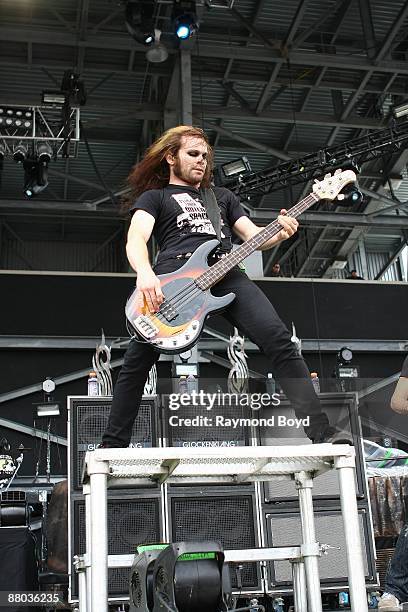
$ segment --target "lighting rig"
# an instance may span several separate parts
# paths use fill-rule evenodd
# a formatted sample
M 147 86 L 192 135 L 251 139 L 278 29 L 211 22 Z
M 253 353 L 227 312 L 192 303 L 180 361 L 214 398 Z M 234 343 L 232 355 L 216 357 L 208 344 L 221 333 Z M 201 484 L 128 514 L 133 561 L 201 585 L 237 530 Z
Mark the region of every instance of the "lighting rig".
M 76 157 L 80 138 L 80 112 L 79 107 L 86 103 L 86 94 L 84 86 L 78 75 L 72 71 L 65 71 L 59 91 L 42 91 L 42 106 L 0 105 L 0 177 L 5 156 L 13 157 L 14 161 L 22 166 L 24 170 L 24 192 L 27 197 L 31 198 L 42 192 L 48 185 L 48 166 L 51 159 Z
M 329 147 L 296 159 L 287 161 L 265 170 L 243 176 L 228 187 L 243 199 L 250 196 L 262 196 L 292 184 L 304 183 L 315 178 L 319 178 L 325 172 L 329 172 L 340 167 L 349 167 L 351 163 L 361 165 L 367 161 L 391 154 L 405 148 L 408 144 L 408 120 L 400 123 L 395 122 L 392 126 L 381 130 L 373 131 L 360 138 L 354 139 L 333 147 Z

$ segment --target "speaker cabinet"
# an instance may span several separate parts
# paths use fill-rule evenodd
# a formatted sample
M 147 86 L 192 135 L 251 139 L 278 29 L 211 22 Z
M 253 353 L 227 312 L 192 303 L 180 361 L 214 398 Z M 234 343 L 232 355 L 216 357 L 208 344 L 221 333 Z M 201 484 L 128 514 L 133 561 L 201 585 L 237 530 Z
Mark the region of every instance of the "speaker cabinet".
M 255 497 L 255 488 L 251 485 L 247 487 L 208 487 L 187 489 L 183 492 L 168 493 L 169 533 L 169 538 L 171 542 L 186 541 L 201 541 L 216 540 L 221 542 L 225 550 L 253 548 L 260 546 L 260 536 Z M 231 564 L 230 569 L 231 584 L 235 592 L 247 593 L 262 592 L 260 565 L 256 563 L 243 563 L 240 569 L 236 564 Z
M 162 512 L 163 506 L 160 492 L 154 491 L 150 492 L 129 490 L 121 490 L 120 493 L 113 491 L 108 491 L 108 554 L 134 554 L 138 545 L 155 543 L 164 541 Z M 70 514 L 69 559 L 73 559 L 74 555 L 83 554 L 86 550 L 85 501 L 83 495 L 72 495 L 70 503 Z M 110 600 L 129 599 L 129 580 L 130 568 L 110 568 L 108 572 L 108 594 Z M 71 563 L 70 588 L 70 601 L 78 601 L 78 577 Z
M 327 555 L 322 555 L 319 559 L 319 571 L 322 588 L 328 590 L 347 587 L 349 581 L 348 574 L 344 530 L 342 515 L 340 508 L 319 508 L 314 511 L 316 535 L 316 540 L 321 544 L 328 544 L 334 548 L 330 548 Z M 266 512 L 264 516 L 267 545 L 274 547 L 279 547 L 297 545 L 301 544 L 301 525 L 300 514 L 298 510 L 286 508 L 281 510 Z M 362 545 L 365 576 L 367 584 L 377 584 L 377 579 L 375 563 L 375 552 L 373 534 L 367 505 L 363 504 L 358 511 L 360 530 Z M 289 561 L 276 561 L 267 563 L 267 586 L 268 592 L 292 592 L 292 569 Z
M 331 425 L 341 428 L 350 433 L 352 436 L 356 453 L 356 493 L 359 500 L 367 500 L 367 486 L 361 429 L 359 420 L 356 393 L 326 393 L 319 395 L 323 411 L 327 414 Z M 266 407 L 262 411 L 261 418 L 269 419 L 274 418 L 272 427 L 259 426 L 258 437 L 260 445 L 282 446 L 287 445 L 301 445 L 313 443 L 305 435 L 302 427 L 298 428 L 290 424 L 295 417 L 294 412 L 286 398 L 282 398 L 280 405 L 273 408 Z M 316 504 L 321 500 L 336 500 L 339 506 L 340 494 L 337 471 L 332 469 L 314 479 L 312 493 Z M 288 480 L 278 480 L 264 483 L 264 499 L 265 503 L 290 502 L 297 503 L 298 497 L 294 481 Z M 279 425 L 280 421 L 289 425 Z
M 71 491 L 77 491 L 82 490 L 81 477 L 84 458 L 87 451 L 95 449 L 98 443 L 100 443 L 107 423 L 110 411 L 112 396 L 70 396 L 68 400 L 68 439 L 69 471 L 68 475 Z M 153 447 L 158 446 L 158 407 L 157 396 L 143 396 L 138 415 L 133 426 L 130 446 L 139 447 Z
M 229 447 L 250 445 L 252 436 L 250 427 L 240 422 L 236 427 L 224 424 L 233 419 L 247 419 L 251 418 L 251 412 L 247 405 L 239 405 L 240 395 L 235 396 L 237 400 L 231 399 L 231 405 L 226 398 L 224 404 L 220 393 L 220 399 L 214 403 L 210 411 L 204 403 L 197 401 L 197 405 L 176 406 L 168 395 L 163 396 L 162 416 L 164 445 L 171 447 Z

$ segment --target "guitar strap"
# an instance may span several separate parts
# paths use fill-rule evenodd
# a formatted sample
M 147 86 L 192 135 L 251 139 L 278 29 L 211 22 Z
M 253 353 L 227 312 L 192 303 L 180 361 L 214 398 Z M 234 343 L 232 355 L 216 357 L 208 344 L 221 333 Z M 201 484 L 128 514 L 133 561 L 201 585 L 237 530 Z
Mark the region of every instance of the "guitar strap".
M 219 208 L 216 197 L 214 191 L 210 188 L 200 188 L 200 194 L 204 203 L 206 210 L 208 216 L 213 226 L 219 241 L 222 242 L 221 233 L 221 217 Z

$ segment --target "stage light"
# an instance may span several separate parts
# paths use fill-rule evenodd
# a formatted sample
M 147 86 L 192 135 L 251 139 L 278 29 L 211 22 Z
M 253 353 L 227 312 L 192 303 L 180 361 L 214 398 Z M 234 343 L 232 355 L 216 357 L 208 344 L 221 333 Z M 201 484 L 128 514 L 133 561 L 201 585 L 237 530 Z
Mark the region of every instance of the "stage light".
M 138 42 L 147 46 L 153 44 L 155 40 L 154 22 L 153 20 L 154 2 L 146 0 L 128 0 L 125 10 L 125 21 L 129 34 Z
M 353 354 L 350 348 L 346 347 L 342 347 L 339 351 L 337 355 L 338 362 L 342 364 L 351 362 L 353 358 Z
M 26 158 L 27 158 L 28 154 L 28 147 L 24 144 L 20 143 L 13 148 L 13 158 L 16 163 L 23 163 Z
M 225 602 L 231 599 L 231 587 L 229 581 L 229 571 L 224 563 L 224 554 L 220 542 L 181 542 L 171 544 L 163 549 L 155 561 L 152 581 L 154 610 L 163 609 L 165 603 L 166 609 L 181 612 L 217 612 L 221 609 L 227 609 Z M 136 609 L 131 607 L 132 612 Z
M 154 42 L 149 48 L 146 52 L 146 56 L 147 60 L 153 63 L 160 63 L 166 61 L 168 57 L 168 52 L 166 47 L 160 41 L 161 31 L 155 28 Z
M 12 107 L 0 107 L 0 127 L 13 128 L 17 128 L 17 130 L 25 129 L 25 130 L 32 126 L 32 112 L 27 109 L 24 109 Z
M 51 159 L 53 154 L 53 150 L 48 142 L 40 142 L 38 143 L 37 144 L 37 153 L 38 159 L 40 162 L 44 162 L 48 164 Z
M 341 193 L 337 196 L 337 200 L 339 201 L 341 206 L 354 206 L 358 204 L 362 201 L 364 197 L 362 193 L 359 189 L 357 183 L 350 183 L 343 188 Z
M 408 115 L 408 101 L 406 101 L 402 103 L 394 106 L 392 110 L 393 114 L 394 114 L 395 118 L 399 118 Z
M 225 176 L 228 177 L 234 176 L 240 174 L 251 171 L 251 167 L 247 158 L 246 157 L 242 157 L 235 160 L 221 165 L 221 169 Z
M 199 29 L 199 26 L 196 11 L 196 4 L 195 0 L 174 0 L 173 6 L 172 19 L 176 36 L 181 40 L 185 40 L 189 38 Z
M 41 161 L 37 158 L 31 158 L 24 161 L 24 193 L 28 198 L 32 198 L 45 190 L 48 185 L 48 161 Z
M 60 416 L 60 407 L 59 403 L 47 402 L 36 405 L 36 418 L 49 418 L 55 416 Z
M 251 172 L 251 166 L 247 157 L 243 156 L 232 161 L 216 166 L 214 170 L 214 183 L 219 186 L 228 184 Z
M 353 383 L 347 384 L 343 379 L 356 379 L 360 376 L 360 371 L 359 366 L 352 364 L 353 357 L 353 353 L 349 347 L 345 346 L 340 349 L 337 355 L 337 363 L 335 372 L 338 379 L 340 379 L 341 391 L 349 391 L 353 390 Z
M 70 105 L 76 107 L 85 105 L 87 98 L 84 83 L 80 79 L 79 75 L 75 73 L 71 70 L 66 70 L 64 74 L 61 85 L 61 91 L 65 94 L 66 98 L 66 102 Z
M 63 106 L 66 100 L 66 95 L 63 91 L 58 91 L 44 90 L 42 93 L 42 104 L 44 105 Z

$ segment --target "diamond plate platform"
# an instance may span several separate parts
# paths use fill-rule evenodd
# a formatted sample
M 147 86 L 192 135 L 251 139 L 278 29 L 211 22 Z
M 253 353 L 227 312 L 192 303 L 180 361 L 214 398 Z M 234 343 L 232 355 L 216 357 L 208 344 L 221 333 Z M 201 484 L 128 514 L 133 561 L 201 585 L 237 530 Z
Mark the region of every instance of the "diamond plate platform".
M 299 544 L 306 580 L 297 579 L 297 599 L 300 603 L 299 612 L 322 612 L 318 564 L 321 548 L 316 541 L 312 498 L 313 478 L 330 469 L 336 469 L 339 477 L 341 505 L 344 527 L 352 612 L 368 612 L 362 551 L 357 510 L 355 482 L 355 452 L 352 446 L 344 445 L 320 444 L 316 445 L 268 447 L 194 448 L 158 448 L 98 449 L 86 454 L 83 472 L 84 493 L 86 500 L 86 529 L 87 551 L 83 564 L 80 593 L 80 612 L 107 612 L 107 582 L 108 562 L 107 539 L 107 488 L 125 483 L 127 488 L 153 481 L 172 484 L 203 484 L 255 482 L 284 478 L 294 478 L 298 492 L 302 529 L 302 540 Z M 274 550 L 269 548 L 269 555 L 273 558 Z

